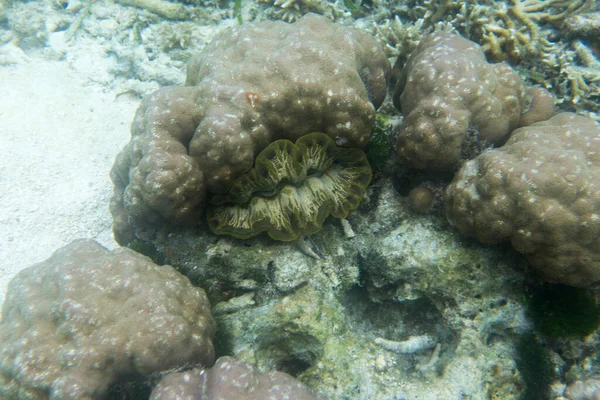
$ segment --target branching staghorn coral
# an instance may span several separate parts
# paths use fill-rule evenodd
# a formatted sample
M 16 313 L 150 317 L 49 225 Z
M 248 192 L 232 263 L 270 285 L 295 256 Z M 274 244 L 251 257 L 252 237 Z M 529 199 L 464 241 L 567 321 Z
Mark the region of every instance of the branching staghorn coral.
M 556 45 L 545 38 L 539 23 L 551 23 L 555 25 L 560 24 L 566 17 L 590 11 L 595 7 L 595 2 L 591 0 L 546 0 L 542 1 L 534 0 L 512 0 L 512 5 L 503 7 L 490 13 L 491 7 L 475 6 L 469 11 L 469 25 L 474 36 L 470 38 L 480 41 L 489 59 L 500 61 L 506 59 L 513 61 L 519 61 L 526 56 L 539 56 L 545 59 L 552 60 L 557 51 Z
M 391 18 L 381 22 L 372 22 L 372 33 L 380 39 L 384 45 L 386 53 L 388 57 L 395 57 L 402 56 L 407 57 L 416 47 L 422 35 L 422 31 L 425 20 L 422 18 L 411 24 L 405 24 L 397 14 L 393 19 Z
M 379 23 L 373 22 L 371 32 L 382 41 L 385 47 L 386 54 L 391 57 L 401 57 L 406 58 L 414 50 L 425 33 L 441 32 L 452 33 L 457 33 L 453 24 L 449 22 L 437 22 L 435 25 L 427 27 L 426 19 L 421 18 L 411 24 L 402 22 L 402 19 L 397 15 L 392 19 L 388 19 Z
M 299 19 L 304 15 L 310 12 L 324 15 L 328 10 L 332 10 L 334 6 L 325 0 L 259 0 L 260 3 L 269 3 L 272 7 L 266 12 L 277 19 L 289 22 L 294 22 Z
M 482 45 L 488 61 L 508 61 L 515 65 L 518 72 L 528 80 L 549 90 L 556 96 L 557 102 L 565 104 L 565 108 L 600 121 L 600 70 L 596 67 L 600 57 L 600 43 L 597 39 L 600 25 L 600 4 L 591 0 L 512 0 L 508 2 L 488 0 L 471 1 L 429 0 L 409 9 L 383 1 L 389 8 L 387 15 L 383 12 L 373 22 L 371 30 L 384 44 L 387 56 L 398 56 L 397 66 L 402 66 L 421 38 L 434 31 L 457 33 Z M 447 13 L 438 20 L 439 10 L 443 10 Z
M 459 10 L 464 13 L 467 6 L 467 2 L 460 0 L 442 0 L 438 1 L 430 0 L 426 0 L 423 2 L 428 8 L 424 17 L 429 24 L 434 24 L 438 22 L 443 20 L 445 16 L 449 14 L 454 10 Z
M 372 23 L 371 32 L 381 40 L 388 56 L 400 56 L 404 61 L 417 46 L 422 37 L 428 34 L 436 32 L 458 33 L 460 27 L 465 27 L 468 3 L 463 0 L 427 0 L 407 9 L 398 9 L 394 3 L 389 3 L 384 17 L 375 17 Z
M 600 37 L 600 12 L 589 12 L 589 13 L 574 15 L 566 18 L 561 28 L 565 33 L 565 36 L 570 37 L 588 37 L 586 38 Z M 600 8 L 600 3 L 598 7 Z
M 556 87 L 562 99 L 572 104 L 579 113 L 584 113 L 597 120 L 600 119 L 598 102 L 600 99 L 600 62 L 583 42 L 577 40 L 572 43 L 573 52 L 565 52 L 560 54 L 558 58 L 561 74 L 556 77 Z
M 530 21 L 555 22 L 562 22 L 563 19 L 569 16 L 590 11 L 596 6 L 596 0 L 545 0 L 541 1 L 537 0 L 512 0 L 513 6 L 508 9 L 510 13 L 525 24 L 528 25 Z
M 578 34 L 577 32 L 586 32 L 587 27 L 595 21 L 594 14 L 588 12 L 600 9 L 600 5 L 591 0 L 568 1 L 564 0 L 512 0 L 509 5 L 498 1 L 499 9 L 486 5 L 473 5 L 468 8 L 465 34 L 472 40 L 481 43 L 488 59 L 494 61 L 507 60 L 514 64 L 519 64 L 519 71 L 532 81 L 553 91 L 560 102 L 570 105 L 571 109 L 597 119 L 599 91 L 598 87 L 599 73 L 595 66 L 598 60 L 589 46 L 594 45 L 589 40 L 594 34 Z M 551 32 L 561 25 L 561 34 L 553 36 Z M 587 38 L 588 42 L 574 41 L 577 37 Z
M 530 80 L 545 87 L 556 95 L 559 103 L 570 109 L 594 119 L 600 120 L 600 61 L 586 42 L 574 39 L 571 43 L 560 43 L 555 59 L 556 65 L 545 62 L 534 63 L 533 61 L 524 63 L 519 68 Z

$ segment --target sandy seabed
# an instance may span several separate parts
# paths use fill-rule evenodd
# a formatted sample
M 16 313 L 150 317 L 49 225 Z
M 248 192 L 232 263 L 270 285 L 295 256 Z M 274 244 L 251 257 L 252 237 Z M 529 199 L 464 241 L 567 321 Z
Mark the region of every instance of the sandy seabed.
M 108 208 L 112 185 L 108 174 L 116 155 L 129 139 L 129 127 L 140 99 L 122 96 L 94 81 L 94 74 L 102 73 L 104 58 L 85 57 L 84 63 L 89 63 L 89 69 L 81 65 L 74 67 L 70 62 L 49 60 L 39 55 L 22 55 L 18 63 L 0 67 L 0 303 L 4 300 L 7 284 L 20 270 L 48 258 L 55 250 L 77 238 L 92 238 L 109 248 L 116 248 L 111 229 L 112 220 Z

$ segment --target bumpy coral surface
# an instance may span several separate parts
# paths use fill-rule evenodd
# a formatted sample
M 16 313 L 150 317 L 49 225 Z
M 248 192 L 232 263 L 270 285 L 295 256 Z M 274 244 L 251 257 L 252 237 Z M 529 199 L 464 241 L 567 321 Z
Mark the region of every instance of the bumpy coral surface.
M 265 399 L 280 400 L 314 400 L 318 398 L 311 389 L 288 374 L 277 371 L 273 371 L 266 374 L 261 372 L 255 367 L 247 363 L 227 357 L 220 357 L 211 369 L 196 369 L 180 373 L 172 373 L 165 376 L 154 389 L 151 395 L 151 400 L 205 399 L 209 400 L 230 399 L 261 400 Z
M 143 100 L 132 124 L 132 139 L 118 155 L 110 173 L 111 178 L 115 186 L 109 209 L 113 216 L 113 228 L 117 241 L 122 244 L 129 243 L 133 238 L 133 225 L 158 224 L 163 221 L 200 220 L 206 194 L 204 175 L 197 161 L 189 155 L 185 144 L 189 142 L 201 117 L 200 94 L 196 88 L 184 87 L 172 87 L 159 90 Z
M 140 379 L 147 374 L 192 363 L 212 364 L 214 360 L 212 340 L 215 330 L 215 323 L 211 315 L 209 303 L 203 290 L 192 286 L 188 279 L 169 266 L 157 266 L 145 257 L 125 248 L 109 251 L 91 240 L 80 240 L 58 250 L 48 260 L 23 270 L 10 282 L 2 313 L 0 328 L 0 399 L 49 399 L 80 400 L 105 398 L 111 385 L 124 379 L 133 380 Z
M 470 129 L 477 134 L 474 140 L 482 145 L 499 144 L 506 140 L 508 133 L 518 126 L 521 115 L 527 108 L 527 98 L 521 78 L 506 64 L 488 64 L 483 52 L 478 45 L 457 35 L 445 33 L 435 33 L 423 38 L 404 66 L 394 94 L 394 103 L 407 118 L 400 129 L 398 149 L 401 159 L 418 168 L 449 168 L 457 164 L 469 147 L 467 137 Z
M 207 215 L 209 226 L 214 233 L 226 234 L 239 238 L 246 238 L 257 235 L 265 231 L 274 239 L 288 241 L 297 239 L 302 233 L 310 234 L 319 230 L 325 220 L 330 214 L 338 218 L 344 218 L 360 204 L 371 178 L 371 169 L 364 153 L 359 149 L 347 149 L 337 147 L 331 138 L 321 133 L 314 133 L 304 136 L 294 143 L 284 139 L 273 142 L 257 156 L 254 168 L 239 178 L 226 196 L 217 196 L 212 200 L 218 205 L 209 207 Z
M 361 148 L 367 144 L 375 117 L 375 110 L 384 100 L 390 67 L 381 47 L 373 38 L 360 31 L 333 24 L 323 17 L 309 14 L 295 24 L 268 22 L 244 25 L 221 34 L 197 57 L 188 64 L 186 88 L 164 88 L 143 101 L 133 124 L 131 141 L 117 158 L 111 174 L 115 187 L 111 210 L 115 218 L 115 234 L 121 243 L 132 239 L 132 226 L 162 222 L 196 222 L 203 209 L 205 193 L 226 193 L 236 179 L 250 169 L 257 154 L 275 139 L 295 140 L 310 132 L 324 132 L 340 146 Z
M 549 119 L 514 131 L 506 144 L 501 148 L 487 151 L 463 166 L 446 192 L 446 211 L 450 220 L 462 233 L 473 236 L 486 243 L 496 243 L 509 239 L 515 249 L 524 254 L 542 277 L 548 281 L 583 287 L 597 285 L 600 281 L 600 126 L 590 119 L 568 113 L 563 113 Z

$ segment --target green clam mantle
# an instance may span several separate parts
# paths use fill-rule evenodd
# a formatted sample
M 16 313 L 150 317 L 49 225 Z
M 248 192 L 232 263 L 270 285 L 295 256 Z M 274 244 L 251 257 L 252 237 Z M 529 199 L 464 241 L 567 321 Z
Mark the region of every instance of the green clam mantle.
M 256 157 L 254 168 L 239 178 L 233 185 L 228 194 L 213 197 L 207 211 L 208 226 L 215 234 L 231 236 L 244 239 L 266 232 L 274 239 L 284 241 L 296 240 L 302 234 L 310 234 L 319 230 L 327 217 L 331 215 L 337 218 L 345 218 L 349 212 L 358 206 L 371 179 L 371 169 L 364 153 L 359 149 L 338 147 L 330 137 L 322 133 L 311 133 L 298 139 L 295 144 L 288 140 L 277 140 L 270 144 Z

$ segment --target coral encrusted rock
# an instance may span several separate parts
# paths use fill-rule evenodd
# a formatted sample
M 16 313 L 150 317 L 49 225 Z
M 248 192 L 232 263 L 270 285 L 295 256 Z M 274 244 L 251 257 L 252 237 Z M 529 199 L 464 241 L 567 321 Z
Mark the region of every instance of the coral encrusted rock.
M 198 224 L 203 211 L 207 194 L 226 194 L 238 177 L 250 170 L 258 153 L 275 140 L 282 139 L 293 141 L 312 132 L 323 132 L 335 141 L 338 146 L 360 148 L 367 145 L 375 118 L 375 111 L 384 100 L 390 70 L 390 66 L 379 43 L 364 32 L 329 22 L 325 17 L 308 14 L 295 24 L 279 22 L 263 22 L 243 25 L 222 33 L 188 64 L 186 87 L 165 87 L 143 100 L 132 126 L 132 138 L 117 158 L 110 174 L 115 186 L 111 207 L 116 239 L 123 244 L 134 240 L 136 227 L 174 224 Z
M 455 167 L 461 159 L 470 158 L 484 147 L 501 144 L 505 141 L 512 130 L 518 127 L 522 114 L 527 112 L 531 100 L 518 74 L 506 63 L 489 64 L 480 46 L 460 36 L 447 33 L 434 33 L 423 38 L 416 49 L 410 56 L 396 85 L 393 104 L 402 111 L 406 118 L 399 131 L 398 149 L 401 160 L 414 168 L 446 169 Z M 536 122 L 535 117 L 542 118 L 552 112 L 553 105 L 549 104 L 547 113 L 536 110 L 535 115 L 528 115 L 528 122 Z
M 227 399 L 262 400 L 266 399 L 277 400 L 316 400 L 317 396 L 311 389 L 290 375 L 277 371 L 272 371 L 268 373 L 262 373 L 253 365 L 227 357 L 220 357 L 211 369 L 195 369 L 185 372 L 168 374 L 160 381 L 151 394 L 150 400 L 167 400 L 200 399 L 212 400 Z
M 188 279 L 169 266 L 157 266 L 148 258 L 125 248 L 109 251 L 92 240 L 79 240 L 59 249 L 47 260 L 23 270 L 10 282 L 2 311 L 0 326 L 0 398 L 5 400 L 30 399 L 50 399 L 73 400 L 105 399 L 112 384 L 143 379 L 149 374 L 167 369 L 193 364 L 211 365 L 214 361 L 213 337 L 216 329 L 205 292 L 193 286 Z
M 600 126 L 591 119 L 568 113 L 561 113 L 548 120 L 515 130 L 506 144 L 500 148 L 486 151 L 476 158 L 464 164 L 446 191 L 445 201 L 448 218 L 463 234 L 473 236 L 485 243 L 497 243 L 508 239 L 516 250 L 524 254 L 541 277 L 547 281 L 581 287 L 597 286 L 600 282 Z
M 208 207 L 207 217 L 210 229 L 217 234 L 226 234 L 239 238 L 249 238 L 265 231 L 274 239 L 286 241 L 296 240 L 301 234 L 310 234 L 319 230 L 327 217 L 331 215 L 337 218 L 344 218 L 360 204 L 371 178 L 371 170 L 365 154 L 359 149 L 338 148 L 330 137 L 321 133 L 313 133 L 302 137 L 294 143 L 284 139 L 273 142 L 258 155 L 253 169 L 238 179 L 226 196 L 216 196 L 212 199 L 215 204 Z

